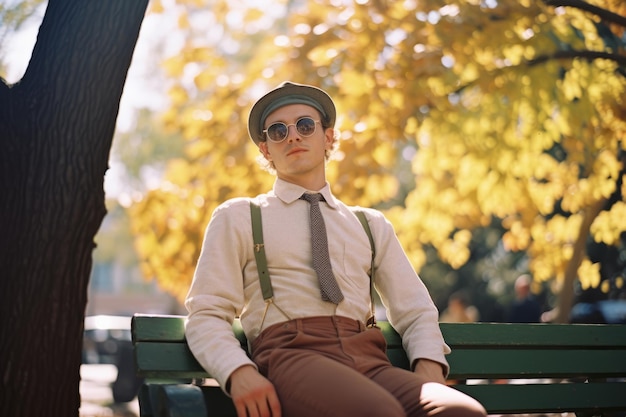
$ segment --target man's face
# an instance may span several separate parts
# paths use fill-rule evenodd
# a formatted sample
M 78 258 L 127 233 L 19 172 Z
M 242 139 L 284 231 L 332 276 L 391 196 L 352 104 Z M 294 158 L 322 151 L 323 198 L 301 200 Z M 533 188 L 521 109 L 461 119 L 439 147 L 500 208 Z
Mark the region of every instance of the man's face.
M 319 112 L 311 106 L 300 104 L 295 104 L 282 107 L 271 113 L 264 122 L 264 130 L 274 123 L 281 122 L 288 126 L 287 131 L 287 137 L 280 143 L 271 142 L 266 135 L 266 141 L 259 144 L 259 148 L 267 160 L 273 163 L 279 178 L 304 186 L 303 181 L 309 184 L 311 180 L 316 183 L 322 180 L 322 187 L 325 182 L 325 152 L 332 146 L 333 134 L 333 129 L 323 129 Z M 297 121 L 304 117 L 309 117 L 316 121 L 314 133 L 310 136 L 306 137 L 299 133 L 295 125 Z

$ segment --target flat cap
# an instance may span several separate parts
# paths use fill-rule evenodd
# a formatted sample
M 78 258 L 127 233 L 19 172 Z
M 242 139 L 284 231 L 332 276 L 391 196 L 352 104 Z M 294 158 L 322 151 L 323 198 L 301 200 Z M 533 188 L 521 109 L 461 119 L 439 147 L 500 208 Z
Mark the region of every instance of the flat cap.
M 248 121 L 248 131 L 251 138 L 257 145 L 261 142 L 266 140 L 264 133 L 263 134 L 265 120 L 272 112 L 284 106 L 292 104 L 304 104 L 315 108 L 320 112 L 324 121 L 324 125 L 334 127 L 336 119 L 336 109 L 333 101 L 329 95 L 319 88 L 309 85 L 295 83 L 286 81 L 260 98 L 252 107 Z

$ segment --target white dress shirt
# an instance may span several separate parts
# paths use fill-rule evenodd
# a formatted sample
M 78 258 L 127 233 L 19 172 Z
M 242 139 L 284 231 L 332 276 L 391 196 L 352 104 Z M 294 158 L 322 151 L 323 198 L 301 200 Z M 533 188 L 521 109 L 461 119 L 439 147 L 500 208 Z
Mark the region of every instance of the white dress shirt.
M 262 319 L 266 305 L 262 295 L 254 253 L 249 198 L 237 198 L 226 201 L 215 210 L 206 231 L 201 253 L 185 304 L 189 312 L 186 335 L 190 348 L 199 362 L 223 387 L 231 373 L 241 365 L 254 365 L 233 335 L 231 326 L 234 319 L 239 316 L 245 333 L 250 344 L 264 328 L 289 319 L 316 316 L 339 315 L 366 322 L 370 314 L 370 282 L 371 252 L 369 239 L 361 224 L 349 207 L 333 197 L 328 184 L 321 190 L 311 190 L 277 179 L 271 192 L 257 196 L 254 200 L 261 206 L 264 241 L 275 306 L 270 304 L 261 329 Z M 450 350 L 443 340 L 438 323 L 438 313 L 425 286 L 412 267 L 400 245 L 392 226 L 380 211 L 364 208 L 375 242 L 375 287 L 387 311 L 387 318 L 403 339 L 403 344 L 411 363 L 420 358 L 425 358 L 441 363 L 447 371 L 448 365 L 444 357 Z M 317 276 L 312 266 L 309 221 L 309 203 L 298 198 L 306 191 L 323 193 L 326 202 L 319 203 L 327 230 L 332 269 L 345 298 L 338 305 L 322 301 Z

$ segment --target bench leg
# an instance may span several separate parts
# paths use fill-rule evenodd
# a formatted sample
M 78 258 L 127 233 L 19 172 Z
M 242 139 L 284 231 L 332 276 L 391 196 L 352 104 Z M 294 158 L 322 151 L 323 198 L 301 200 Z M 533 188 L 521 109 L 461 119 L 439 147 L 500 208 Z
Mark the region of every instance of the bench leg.
M 141 417 L 206 417 L 207 413 L 204 396 L 200 387 L 189 384 L 144 384 L 141 389 L 139 400 Z

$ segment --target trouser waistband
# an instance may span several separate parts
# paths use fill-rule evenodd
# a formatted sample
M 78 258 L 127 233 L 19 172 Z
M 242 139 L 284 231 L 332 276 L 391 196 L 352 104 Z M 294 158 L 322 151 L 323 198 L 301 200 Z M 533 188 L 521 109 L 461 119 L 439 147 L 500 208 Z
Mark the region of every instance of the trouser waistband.
M 338 330 L 359 332 L 367 329 L 366 325 L 362 322 L 348 317 L 334 315 L 332 316 L 318 316 L 292 319 L 284 322 L 274 324 L 263 330 L 262 333 L 270 331 L 275 328 L 282 328 L 286 329 L 290 328 L 296 330 L 305 330 L 311 327 L 323 327 L 334 328 Z

